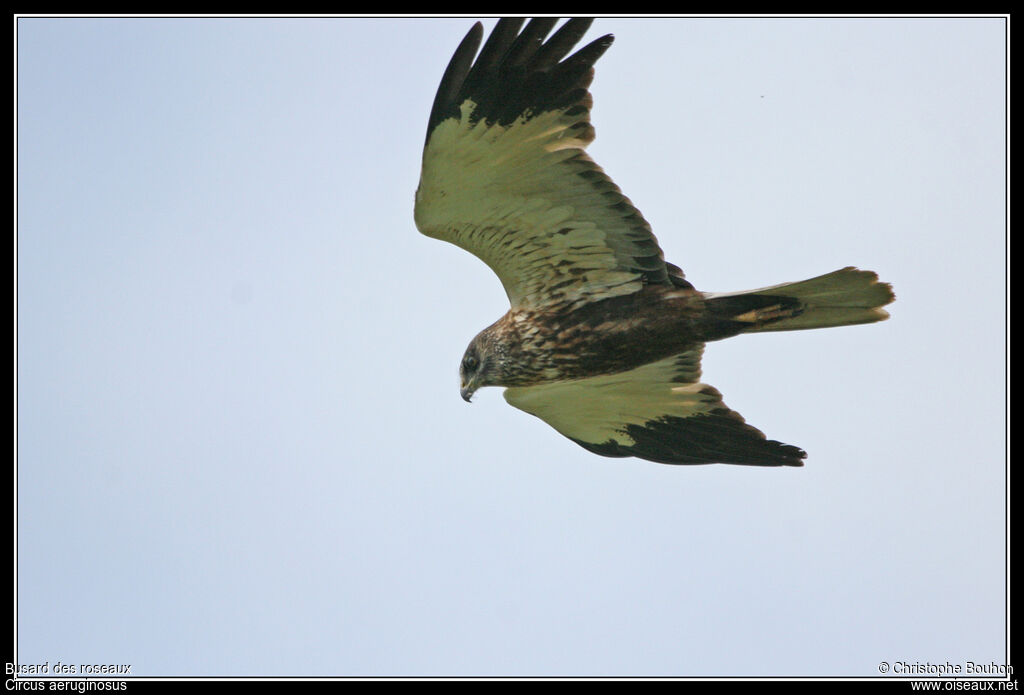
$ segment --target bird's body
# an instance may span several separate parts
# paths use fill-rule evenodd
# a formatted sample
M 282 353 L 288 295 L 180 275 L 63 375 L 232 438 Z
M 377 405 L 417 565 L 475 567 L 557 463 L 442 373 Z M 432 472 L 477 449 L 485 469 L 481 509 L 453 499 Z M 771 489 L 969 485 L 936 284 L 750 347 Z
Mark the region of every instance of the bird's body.
M 592 65 L 613 42 L 605 35 L 565 58 L 589 26 L 589 20 L 570 20 L 545 41 L 556 20 L 536 19 L 519 32 L 523 20 L 500 20 L 474 62 L 483 31 L 477 23 L 460 45 L 445 72 L 431 111 L 415 210 L 416 225 L 422 233 L 454 243 L 478 256 L 495 271 L 509 295 L 511 310 L 471 340 L 460 367 L 461 393 L 467 401 L 480 386 L 503 386 L 507 402 L 542 419 L 586 449 L 605 456 L 634 456 L 665 463 L 735 463 L 753 465 L 802 465 L 803 450 L 768 439 L 723 404 L 718 390 L 699 382 L 701 356 L 706 342 L 750 332 L 803 329 L 874 322 L 888 317 L 880 307 L 892 301 L 892 289 L 873 273 L 848 267 L 809 280 L 744 292 L 720 294 L 697 291 L 676 266 L 666 262 L 647 221 L 584 150 L 595 135 L 589 118 Z
M 695 291 L 663 286 L 648 286 L 633 294 L 599 300 L 565 312 L 554 309 L 511 310 L 484 331 L 477 339 L 491 342 L 499 354 L 506 355 L 505 368 L 493 386 L 531 386 L 557 380 L 582 378 L 625 371 L 691 349 L 706 340 L 701 319 L 704 315 L 704 298 Z

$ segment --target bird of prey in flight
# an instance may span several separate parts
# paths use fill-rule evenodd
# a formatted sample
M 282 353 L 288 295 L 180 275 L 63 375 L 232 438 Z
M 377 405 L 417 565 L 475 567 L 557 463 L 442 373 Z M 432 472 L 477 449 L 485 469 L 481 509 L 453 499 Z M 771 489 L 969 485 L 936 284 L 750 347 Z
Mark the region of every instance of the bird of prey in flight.
M 882 307 L 895 299 L 890 286 L 870 272 L 848 267 L 807 280 L 742 292 L 710 293 L 696 290 L 677 266 L 666 261 L 648 222 L 585 150 L 596 134 L 590 121 L 592 68 L 614 40 L 607 34 L 569 55 L 592 21 L 572 18 L 549 36 L 557 19 L 500 19 L 477 55 L 484 33 L 480 22 L 471 28 L 445 69 L 430 113 L 415 206 L 415 223 L 422 234 L 454 243 L 480 258 L 497 274 L 510 300 L 510 311 L 472 339 L 460 363 L 461 395 L 466 401 L 482 386 L 503 386 L 507 403 L 538 417 L 589 451 L 609 457 L 632 456 L 667 464 L 726 463 L 765 466 L 801 466 L 806 455 L 801 448 L 771 440 L 725 405 L 718 390 L 700 381 L 704 343 L 746 333 L 807 329 L 875 322 L 889 317 Z

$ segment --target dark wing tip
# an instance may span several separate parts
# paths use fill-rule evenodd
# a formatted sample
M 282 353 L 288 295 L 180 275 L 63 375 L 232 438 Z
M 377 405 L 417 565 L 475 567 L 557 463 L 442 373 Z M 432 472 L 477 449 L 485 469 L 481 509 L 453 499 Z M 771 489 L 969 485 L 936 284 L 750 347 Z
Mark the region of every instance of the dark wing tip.
M 647 422 L 642 425 L 627 425 L 625 431 L 634 442 L 633 446 L 625 446 L 612 441 L 598 444 L 574 439 L 578 444 L 598 455 L 616 457 L 632 456 L 659 463 L 681 465 L 693 465 L 717 463 L 771 467 L 786 466 L 796 467 L 803 466 L 807 453 L 798 447 L 767 439 L 759 430 L 746 424 L 738 414 L 725 408 L 707 414 L 684 418 L 670 416 Z
M 588 122 L 590 98 L 587 88 L 592 78 L 592 67 L 615 39 L 611 34 L 600 37 L 566 58 L 590 27 L 592 19 L 576 18 L 568 20 L 552 36 L 548 35 L 558 20 L 554 18 L 534 18 L 521 30 L 523 19 L 502 18 L 495 26 L 477 58 L 477 51 L 483 37 L 483 25 L 477 21 L 457 48 L 442 78 L 434 100 L 427 128 L 427 141 L 438 124 L 449 118 L 459 116 L 459 107 L 469 98 L 477 105 L 471 119 L 507 124 L 526 114 L 537 114 L 552 110 L 578 107 L 581 122 Z
M 469 71 L 482 38 L 484 29 L 482 23 L 477 21 L 470 29 L 460 43 L 449 62 L 440 82 L 432 107 L 427 130 L 427 140 L 437 123 L 448 117 L 447 109 L 451 103 L 455 101 Z

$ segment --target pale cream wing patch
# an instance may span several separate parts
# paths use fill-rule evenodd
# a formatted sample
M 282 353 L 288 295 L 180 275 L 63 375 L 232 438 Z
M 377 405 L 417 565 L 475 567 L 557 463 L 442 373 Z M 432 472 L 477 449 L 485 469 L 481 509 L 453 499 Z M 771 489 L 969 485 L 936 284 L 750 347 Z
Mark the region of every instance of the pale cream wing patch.
M 643 272 L 665 272 L 660 250 L 644 219 L 583 150 L 592 137 L 592 130 L 578 128 L 580 116 L 559 111 L 523 116 L 507 126 L 471 118 L 475 106 L 469 99 L 460 106 L 461 118 L 442 121 L 431 134 L 425 152 L 415 207 L 415 222 L 422 234 L 452 242 L 482 259 L 499 276 L 513 308 L 572 307 L 597 299 L 633 293 L 643 287 Z
M 507 388 L 503 394 L 508 403 L 540 418 L 567 437 L 595 443 L 612 441 L 624 446 L 636 444 L 625 429 L 626 425 L 643 425 L 649 421 L 665 415 L 688 417 L 722 406 L 719 394 L 702 393 L 708 386 L 699 382 L 702 348 L 627 371 L 610 375 L 555 382 L 535 386 Z
M 798 448 L 767 439 L 762 432 L 747 424 L 739 414 L 725 407 L 719 392 L 710 386 L 699 382 L 702 347 L 670 358 L 617 374 L 506 389 L 505 397 L 509 404 L 542 419 L 561 433 L 592 452 L 608 456 L 632 456 L 663 463 L 683 464 L 728 463 L 751 465 L 801 465 L 805 453 Z

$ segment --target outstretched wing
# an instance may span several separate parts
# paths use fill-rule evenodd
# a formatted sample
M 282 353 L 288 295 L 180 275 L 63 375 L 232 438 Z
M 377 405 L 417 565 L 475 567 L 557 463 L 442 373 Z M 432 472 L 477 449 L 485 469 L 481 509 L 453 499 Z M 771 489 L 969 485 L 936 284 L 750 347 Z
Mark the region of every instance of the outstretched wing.
M 615 457 L 633 456 L 661 463 L 678 464 L 724 463 L 769 466 L 801 466 L 806 453 L 797 447 L 770 440 L 722 402 L 721 394 L 712 387 L 699 382 L 702 347 L 622 373 L 505 390 L 505 398 L 513 406 L 539 417 L 567 437 L 594 453 Z
M 590 116 L 593 64 L 613 42 L 610 34 L 596 40 L 563 60 L 589 27 L 591 20 L 571 19 L 545 42 L 557 19 L 533 19 L 520 34 L 523 19 L 500 19 L 474 63 L 484 28 L 477 22 L 461 43 L 444 74 L 430 116 L 415 209 L 416 226 L 425 235 L 452 242 L 484 260 L 499 277 L 514 308 L 571 308 L 591 301 L 636 292 L 646 283 L 670 283 L 688 286 L 680 271 L 669 273 L 656 240 L 643 217 L 583 149 L 595 138 Z

